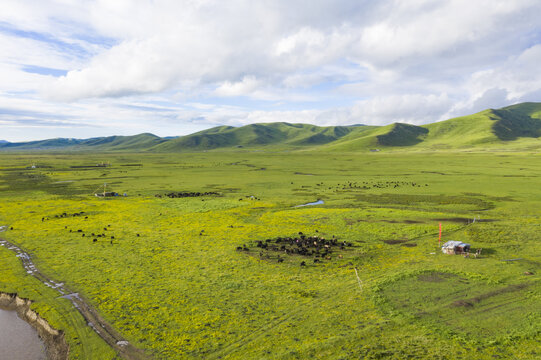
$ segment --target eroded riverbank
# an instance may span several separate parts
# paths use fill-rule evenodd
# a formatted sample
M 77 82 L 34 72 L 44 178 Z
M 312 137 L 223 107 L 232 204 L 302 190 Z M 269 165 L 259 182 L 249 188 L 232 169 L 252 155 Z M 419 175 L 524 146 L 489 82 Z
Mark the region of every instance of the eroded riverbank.
M 61 282 L 55 281 L 47 277 L 37 269 L 30 255 L 20 247 L 4 239 L 0 239 L 0 245 L 16 253 L 16 256 L 20 258 L 27 273 L 35 277 L 47 286 L 56 290 L 60 296 L 69 299 L 75 308 L 84 318 L 89 326 L 124 359 L 132 359 L 136 360 L 149 358 L 142 351 L 136 348 L 124 338 L 109 324 L 77 293 L 71 291 Z M 46 344 L 49 359 L 55 360 L 60 359 L 67 359 L 68 349 L 66 344 L 65 357 L 57 357 L 64 353 L 60 349 L 57 356 L 56 350 L 52 349 L 53 353 L 49 354 L 49 345 L 46 332 L 50 330 L 45 331 L 43 337 L 40 331 L 33 323 L 39 324 L 45 329 L 50 329 L 53 335 L 56 330 L 51 328 L 44 319 L 40 318 L 39 315 L 30 309 L 31 300 L 22 299 L 13 294 L 2 293 L 2 299 L 0 305 L 8 309 L 16 310 L 21 318 L 31 324 L 38 332 Z M 65 344 L 62 331 L 58 333 L 62 335 L 62 340 Z
M 36 330 L 23 320 L 19 318 L 15 311 L 4 310 L 0 308 L 0 358 L 7 358 L 11 360 L 46 360 L 45 345 L 40 339 Z
M 19 297 L 15 294 L 4 293 L 0 292 L 0 309 L 15 311 L 19 318 L 23 320 L 36 330 L 39 337 L 44 343 L 48 360 L 68 360 L 69 348 L 65 341 L 63 332 L 53 328 L 37 313 L 30 308 L 32 302 L 28 299 L 24 299 Z M 45 356 L 39 357 L 39 343 L 31 339 L 31 336 L 26 330 L 21 328 L 16 331 L 19 333 L 24 332 L 25 338 L 31 340 L 27 345 L 27 354 L 32 354 L 33 358 L 40 359 L 45 359 Z M 0 349 L 0 356 L 9 355 L 3 352 L 5 349 Z M 9 314 L 2 314 L 6 317 L 9 317 Z M 12 355 L 10 358 L 14 358 Z

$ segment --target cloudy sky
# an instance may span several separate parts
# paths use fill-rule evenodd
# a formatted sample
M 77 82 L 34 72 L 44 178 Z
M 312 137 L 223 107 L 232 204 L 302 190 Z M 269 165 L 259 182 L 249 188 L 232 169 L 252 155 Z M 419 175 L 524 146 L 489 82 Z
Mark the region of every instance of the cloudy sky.
M 161 136 L 183 135 L 214 126 L 283 121 L 327 125 L 363 123 L 377 125 L 398 122 L 422 124 L 524 101 L 541 101 L 541 2 L 537 0 L 246 0 L 98 0 L 0 0 L 0 139 L 15 141 L 61 137 L 88 137 L 151 132 Z

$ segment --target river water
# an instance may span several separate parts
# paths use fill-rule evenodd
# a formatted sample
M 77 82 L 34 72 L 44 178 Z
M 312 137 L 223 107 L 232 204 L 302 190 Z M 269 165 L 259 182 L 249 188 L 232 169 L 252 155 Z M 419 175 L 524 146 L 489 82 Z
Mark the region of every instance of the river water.
M 316 200 L 318 201 L 303 204 L 295 206 L 296 207 L 298 207 L 311 206 L 324 204 L 324 201 L 322 200 Z
M 40 339 L 36 330 L 23 320 L 18 317 L 16 311 L 9 311 L 0 309 L 0 360 L 45 360 L 46 356 L 44 343 Z

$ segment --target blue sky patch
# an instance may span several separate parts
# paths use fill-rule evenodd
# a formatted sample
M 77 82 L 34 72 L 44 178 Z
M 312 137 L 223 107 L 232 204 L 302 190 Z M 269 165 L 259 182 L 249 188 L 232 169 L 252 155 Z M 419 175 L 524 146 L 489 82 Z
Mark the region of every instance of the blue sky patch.
M 57 69 L 44 67 L 33 65 L 24 65 L 21 69 L 26 72 L 29 73 L 33 73 L 43 75 L 49 75 L 57 77 L 64 76 L 67 74 L 67 70 Z

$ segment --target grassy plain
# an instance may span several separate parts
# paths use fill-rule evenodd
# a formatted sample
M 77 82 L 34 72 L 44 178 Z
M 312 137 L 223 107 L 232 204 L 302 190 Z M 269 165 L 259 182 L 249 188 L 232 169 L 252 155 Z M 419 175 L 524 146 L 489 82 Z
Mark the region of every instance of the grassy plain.
M 32 254 L 39 270 L 84 295 L 127 339 L 156 359 L 307 359 L 393 358 L 470 359 L 502 358 L 531 359 L 540 356 L 541 304 L 541 209 L 541 156 L 536 153 L 392 153 L 256 152 L 239 151 L 183 154 L 0 154 L 0 224 L 14 228 L 0 234 Z M 68 302 L 24 272 L 17 258 L 1 246 L 0 291 L 16 292 L 35 301 L 33 307 L 56 327 L 65 330 L 73 359 L 113 359 L 116 355 L 90 329 Z M 298 232 L 343 240 L 354 244 L 317 263 L 298 255 L 281 255 L 285 262 L 279 263 L 274 253 L 260 255 L 255 241 L 282 236 L 298 236 Z M 444 228 L 443 240 L 461 240 L 483 249 L 480 259 L 446 255 L 439 252 L 437 234 L 440 221 Z M 186 198 L 154 197 L 172 191 L 216 192 L 220 195 Z M 110 189 L 129 196 L 110 199 L 95 198 L 92 194 L 106 182 Z M 318 199 L 325 201 L 323 205 L 294 207 Z M 110 167 L 93 167 L 102 162 L 110 162 Z M 353 268 L 359 270 L 360 287 Z M 236 250 L 245 244 L 251 251 Z M 70 216 L 83 211 L 85 216 Z

